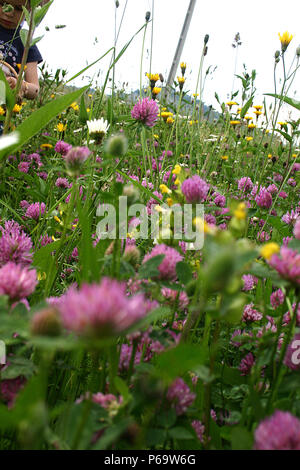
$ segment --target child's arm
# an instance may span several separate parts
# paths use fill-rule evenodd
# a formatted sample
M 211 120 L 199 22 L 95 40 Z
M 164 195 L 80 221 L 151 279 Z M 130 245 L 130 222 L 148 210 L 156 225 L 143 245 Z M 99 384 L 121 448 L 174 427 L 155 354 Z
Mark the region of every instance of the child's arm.
M 38 62 L 28 62 L 25 72 L 25 80 L 23 80 L 21 87 L 21 93 L 25 98 L 30 99 L 34 99 L 38 96 L 39 90 L 39 83 L 37 67 Z M 15 88 L 17 80 L 13 77 L 7 77 L 7 80 L 11 88 Z

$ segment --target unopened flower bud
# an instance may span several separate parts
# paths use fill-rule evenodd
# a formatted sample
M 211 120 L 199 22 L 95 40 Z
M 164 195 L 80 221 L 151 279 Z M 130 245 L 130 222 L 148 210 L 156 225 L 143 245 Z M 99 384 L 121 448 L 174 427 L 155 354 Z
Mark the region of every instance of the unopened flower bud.
M 207 33 L 204 38 L 204 44 L 206 45 L 208 43 L 209 39 L 209 35 Z
M 159 77 L 161 82 L 163 83 L 164 82 L 164 78 L 162 74 L 160 72 Z
M 300 46 L 298 46 L 296 50 L 296 53 L 297 57 L 300 57 Z
M 52 337 L 59 336 L 61 332 L 61 323 L 58 311 L 54 307 L 49 307 L 36 313 L 33 317 L 31 321 L 31 332 L 33 335 L 46 336 L 50 336 Z
M 123 156 L 126 152 L 128 148 L 128 143 L 127 139 L 124 135 L 120 134 L 116 135 L 114 135 L 109 138 L 106 143 L 105 148 L 106 153 L 107 153 L 116 157 L 118 157 Z
M 139 191 L 134 185 L 130 184 L 123 187 L 123 196 L 126 196 L 128 200 L 128 205 L 131 205 L 135 203 L 139 198 Z
M 206 46 L 205 46 L 203 55 L 206 56 L 208 51 L 208 47 Z
M 275 60 L 276 59 L 280 57 L 280 52 L 278 49 L 275 53 L 274 58 L 275 56 Z
M 91 152 L 87 147 L 74 147 L 70 149 L 65 157 L 65 161 L 66 165 L 69 169 L 69 170 L 74 171 L 76 172 L 83 164 L 87 159 L 90 156 Z
M 116 0 L 115 3 L 116 8 L 120 7 L 119 6 L 119 2 L 120 1 Z
M 138 264 L 140 260 L 141 255 L 140 251 L 138 247 L 134 245 L 133 245 L 126 247 L 126 248 L 123 255 L 123 260 L 127 262 L 133 266 L 134 267 L 136 267 Z
M 151 16 L 151 12 L 147 11 L 145 17 L 146 22 L 148 22 L 149 21 Z

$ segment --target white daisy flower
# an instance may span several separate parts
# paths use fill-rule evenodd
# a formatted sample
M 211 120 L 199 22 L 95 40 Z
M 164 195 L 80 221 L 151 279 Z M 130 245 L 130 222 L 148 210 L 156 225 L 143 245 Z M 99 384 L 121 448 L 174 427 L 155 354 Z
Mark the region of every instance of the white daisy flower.
M 100 133 L 105 135 L 107 132 L 110 126 L 107 121 L 102 118 L 99 119 L 95 119 L 90 121 L 87 121 L 87 123 L 90 135 L 91 134 L 95 134 Z

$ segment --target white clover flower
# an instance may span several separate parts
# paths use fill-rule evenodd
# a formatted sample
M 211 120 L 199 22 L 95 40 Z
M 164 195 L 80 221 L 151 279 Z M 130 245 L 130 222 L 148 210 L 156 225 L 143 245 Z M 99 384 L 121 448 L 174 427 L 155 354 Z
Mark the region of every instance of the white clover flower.
M 107 121 L 102 118 L 101 118 L 97 120 L 96 119 L 89 121 L 87 121 L 87 123 L 90 135 L 91 134 L 101 134 L 106 135 L 107 132 L 110 126 Z

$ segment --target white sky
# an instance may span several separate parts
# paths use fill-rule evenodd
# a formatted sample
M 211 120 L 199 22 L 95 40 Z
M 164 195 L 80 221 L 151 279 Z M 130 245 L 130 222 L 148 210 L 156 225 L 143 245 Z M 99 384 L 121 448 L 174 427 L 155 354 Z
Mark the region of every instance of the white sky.
M 285 55 L 288 67 L 294 58 L 296 49 L 300 43 L 300 0 L 255 0 L 239 2 L 235 0 L 197 0 L 190 28 L 181 59 L 187 63 L 186 86 L 194 94 L 204 35 L 209 33 L 208 53 L 205 58 L 204 71 L 210 66 L 217 68 L 207 81 L 204 92 L 204 101 L 218 109 L 218 105 L 214 97 L 216 91 L 222 100 L 226 101 L 231 93 L 234 70 L 235 49 L 231 46 L 235 33 L 240 32 L 242 44 L 239 49 L 237 73 L 242 75 L 244 62 L 249 73 L 255 68 L 257 72 L 256 86 L 258 90 L 256 104 L 261 104 L 262 93 L 274 93 L 273 76 L 274 52 L 281 47 L 277 32 L 290 31 L 294 36 Z M 36 32 L 36 35 L 46 34 L 38 46 L 50 69 L 63 68 L 67 69 L 69 77 L 102 55 L 113 45 L 115 5 L 115 0 L 54 0 L 47 16 Z M 152 73 L 161 73 L 167 77 L 190 0 L 154 0 L 154 35 L 152 69 Z M 116 84 L 129 83 L 128 90 L 136 89 L 139 85 L 140 62 L 143 33 L 139 33 L 118 63 L 116 71 Z M 144 23 L 145 13 L 152 10 L 152 0 L 128 0 L 127 8 L 117 47 L 118 51 Z M 100 72 L 99 83 L 103 82 L 109 62 L 108 58 L 103 60 L 86 73 L 91 77 Z M 149 70 L 149 53 L 151 37 L 151 23 L 147 33 L 143 74 Z M 300 100 L 300 69 L 288 95 Z M 119 23 L 126 0 L 119 0 L 120 6 L 117 11 L 117 18 Z M 79 87 L 88 83 L 88 79 L 81 77 L 73 83 Z M 57 24 L 68 25 L 63 29 L 54 29 Z M 278 66 L 279 77 L 282 71 L 281 62 Z M 239 80 L 235 79 L 235 90 L 239 85 Z M 50 28 L 50 32 L 45 32 L 46 25 Z

